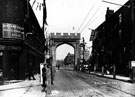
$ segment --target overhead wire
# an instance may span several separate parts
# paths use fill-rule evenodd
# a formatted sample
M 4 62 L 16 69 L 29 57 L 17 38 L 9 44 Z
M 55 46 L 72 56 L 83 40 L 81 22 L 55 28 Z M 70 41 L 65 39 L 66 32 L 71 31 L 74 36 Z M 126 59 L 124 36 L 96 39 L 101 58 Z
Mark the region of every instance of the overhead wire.
M 129 8 L 130 6 L 119 4 L 107 1 L 103 0 L 102 1 L 102 2 L 109 3 L 115 5 L 127 7 Z
M 79 31 L 88 17 L 90 13 L 93 9 L 95 5 L 95 3 L 94 3 L 88 13 L 79 27 L 77 31 L 78 33 Z
M 105 12 L 100 13 L 93 21 L 90 21 L 92 22 L 88 25 L 90 25 L 94 22 L 100 17 L 102 16 L 100 15 L 105 15 L 103 13 Z M 124 5 L 120 4 L 110 2 L 103 0 L 102 1 L 102 2 L 107 3 L 114 4 L 119 6 L 123 6 Z M 128 7 L 127 5 L 126 7 Z M 122 1 L 123 0 L 121 0 L 121 1 Z M 118 9 L 119 9 L 119 8 L 118 7 Z
M 101 8 L 102 4 L 100 4 L 100 5 L 92 16 L 87 23 L 80 32 L 81 34 L 83 32 L 88 25 L 89 23 L 93 18 L 99 10 Z
M 36 0 L 34 0 L 32 4 L 32 9 L 34 4 L 35 4 Z
M 95 19 L 94 18 L 88 26 L 95 22 L 97 20 L 99 20 L 97 19 L 101 17 L 101 15 L 104 15 L 103 13 L 105 13 L 103 12 L 101 13 L 100 14 L 100 15 L 98 15 Z

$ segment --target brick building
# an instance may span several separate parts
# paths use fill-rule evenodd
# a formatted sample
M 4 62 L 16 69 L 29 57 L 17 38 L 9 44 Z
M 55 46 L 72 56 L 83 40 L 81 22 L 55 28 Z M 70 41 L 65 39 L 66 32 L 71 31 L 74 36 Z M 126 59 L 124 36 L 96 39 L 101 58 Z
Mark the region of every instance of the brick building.
M 132 49 L 134 43 L 133 40 L 133 36 L 134 38 L 132 31 L 132 23 L 134 23 L 135 21 L 132 20 L 132 16 L 131 12 L 132 8 L 130 2 L 129 0 L 127 3 L 114 13 L 113 14 L 113 10 L 111 10 L 108 8 L 107 7 L 106 20 L 92 32 L 92 36 L 90 37 L 93 42 L 93 47 L 91 59 L 91 62 L 93 65 L 96 64 L 98 69 L 101 71 L 101 67 L 106 65 L 108 68 L 108 69 L 115 65 L 116 67 L 116 73 L 118 74 L 122 74 L 128 76 L 131 67 L 129 63 L 131 61 L 135 59 L 132 55 L 133 51 L 133 47 Z M 135 14 L 135 11 L 134 12 Z
M 75 60 L 74 62 L 75 57 L 74 54 L 72 54 L 68 53 L 64 60 L 64 64 L 67 65 L 72 65 L 70 64 L 74 65 Z
M 43 31 L 40 27 L 36 17 L 28 1 L 29 0 L 1 0 L 0 3 L 0 69 L 2 70 L 4 79 L 25 79 L 26 74 L 28 74 L 29 68 L 29 63 L 32 63 L 33 65 L 34 70 L 36 70 L 37 71 L 41 62 L 44 62 L 44 52 L 46 47 L 45 46 L 45 39 Z

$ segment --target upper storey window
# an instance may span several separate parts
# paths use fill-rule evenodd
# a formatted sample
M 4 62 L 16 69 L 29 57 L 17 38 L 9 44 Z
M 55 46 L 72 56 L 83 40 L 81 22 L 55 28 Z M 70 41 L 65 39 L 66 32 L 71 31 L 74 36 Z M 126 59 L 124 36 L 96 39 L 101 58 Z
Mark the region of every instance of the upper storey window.
M 123 23 L 122 22 L 122 14 L 119 14 L 119 24 Z

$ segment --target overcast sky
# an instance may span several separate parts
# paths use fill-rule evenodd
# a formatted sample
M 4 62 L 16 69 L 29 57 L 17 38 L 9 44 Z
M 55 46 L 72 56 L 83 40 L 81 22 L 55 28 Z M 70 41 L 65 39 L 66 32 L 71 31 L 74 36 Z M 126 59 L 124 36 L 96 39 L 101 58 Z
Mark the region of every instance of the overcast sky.
M 116 5 L 103 2 L 102 1 L 104 0 L 46 0 L 47 12 L 47 21 L 48 25 L 47 28 L 48 32 L 52 32 L 57 33 L 55 32 L 65 33 L 63 32 L 72 33 L 81 33 L 81 37 L 84 37 L 88 47 L 91 46 L 91 42 L 89 40 L 91 32 L 92 31 L 87 28 L 94 29 L 96 29 L 105 19 L 105 15 L 107 7 L 115 11 L 121 7 L 121 6 Z M 63 46 L 58 47 L 57 52 L 57 59 L 61 59 L 69 52 L 73 53 L 74 51 L 72 47 L 68 47 L 65 45 L 61 45 Z M 42 10 L 39 10 L 37 7 L 38 4 L 43 2 L 43 0 L 36 0 L 35 4 L 33 5 L 33 9 L 37 17 L 40 24 L 41 27 L 42 25 Z M 105 0 L 103 1 L 107 1 L 122 5 L 129 0 Z M 35 0 L 31 0 L 31 5 L 34 1 Z M 74 31 L 73 29 L 74 27 Z M 66 49 L 67 48 L 69 49 Z

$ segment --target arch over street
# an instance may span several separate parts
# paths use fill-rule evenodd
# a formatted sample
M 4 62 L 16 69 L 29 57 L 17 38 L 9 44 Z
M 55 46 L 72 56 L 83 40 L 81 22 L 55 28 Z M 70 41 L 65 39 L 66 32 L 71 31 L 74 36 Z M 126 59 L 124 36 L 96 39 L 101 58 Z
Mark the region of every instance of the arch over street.
M 50 38 L 49 36 L 50 40 L 50 48 L 49 46 L 50 50 L 50 55 L 53 59 L 52 66 L 56 66 L 56 48 L 63 44 L 67 44 L 73 47 L 74 49 L 75 59 L 74 68 L 74 70 L 77 65 L 79 61 L 77 60 L 80 60 L 80 46 L 79 48 L 80 42 L 80 33 L 50 33 Z

